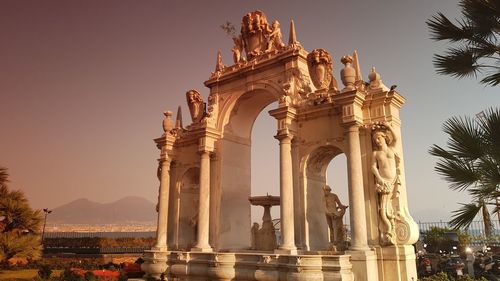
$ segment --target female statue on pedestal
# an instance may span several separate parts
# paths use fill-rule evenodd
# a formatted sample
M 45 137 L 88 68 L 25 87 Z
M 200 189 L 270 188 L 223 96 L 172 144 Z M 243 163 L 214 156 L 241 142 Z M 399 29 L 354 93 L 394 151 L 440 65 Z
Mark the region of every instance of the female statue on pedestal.
M 399 176 L 399 165 L 400 159 L 396 151 L 396 144 L 397 140 L 396 135 L 393 131 L 389 123 L 385 122 L 376 122 L 372 127 L 372 138 L 374 146 L 372 157 L 372 171 L 375 177 L 376 189 L 379 195 L 379 213 L 380 219 L 379 228 L 381 236 L 381 240 L 382 244 L 395 244 L 396 239 L 395 234 L 395 217 L 392 206 L 391 200 L 393 196 L 397 197 L 399 195 L 398 186 L 400 185 Z

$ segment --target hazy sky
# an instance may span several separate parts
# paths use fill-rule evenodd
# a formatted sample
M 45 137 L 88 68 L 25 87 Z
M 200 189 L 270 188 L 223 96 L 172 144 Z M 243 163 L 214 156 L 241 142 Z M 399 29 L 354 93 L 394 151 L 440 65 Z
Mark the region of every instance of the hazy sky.
M 138 195 L 155 202 L 157 194 L 156 160 L 160 154 L 152 140 L 162 134 L 163 110 L 174 110 L 182 104 L 185 122 L 190 119 L 185 101 L 185 91 L 197 88 L 206 99 L 208 92 L 203 83 L 214 69 L 217 51 L 221 50 L 224 62 L 230 65 L 232 41 L 219 26 L 229 20 L 239 29 L 242 16 L 257 9 L 264 10 L 269 21 L 280 20 L 285 41 L 288 37 L 290 19 L 294 19 L 298 38 L 307 51 L 317 48 L 327 49 L 333 55 L 335 76 L 339 82 L 340 57 L 358 50 L 363 76 L 366 80 L 371 66 L 376 67 L 386 85 L 398 84 L 398 91 L 408 99 L 401 113 L 406 176 L 411 212 L 416 220 L 448 220 L 451 210 L 458 208 L 457 202 L 467 202 L 467 195 L 448 190 L 446 183 L 433 170 L 435 159 L 426 152 L 433 143 L 444 145 L 447 137 L 441 131 L 443 121 L 454 115 L 473 115 L 489 107 L 500 105 L 500 89 L 481 86 L 474 79 L 456 80 L 449 77 L 436 75 L 432 63 L 432 54 L 444 50 L 445 45 L 430 40 L 425 21 L 438 11 L 455 17 L 459 12 L 456 0 L 400 1 L 222 1 L 56 0 L 1 0 L 0 5 L 0 165 L 9 168 L 12 188 L 23 190 L 35 208 L 53 208 L 78 198 L 85 197 L 98 202 L 110 202 L 128 195 Z M 266 112 L 277 105 L 273 104 L 261 113 L 253 131 L 253 194 L 278 194 L 278 143 L 274 138 L 276 122 Z M 329 182 L 346 202 L 345 159 L 338 158 L 329 167 Z

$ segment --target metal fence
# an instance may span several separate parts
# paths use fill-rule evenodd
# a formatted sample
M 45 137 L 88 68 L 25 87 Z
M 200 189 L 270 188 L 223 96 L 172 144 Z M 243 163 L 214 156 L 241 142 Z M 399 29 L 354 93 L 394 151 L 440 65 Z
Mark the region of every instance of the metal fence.
M 44 232 L 44 238 L 91 238 L 95 237 L 102 238 L 145 238 L 156 237 L 156 232 L 153 231 L 149 232 Z
M 465 229 L 460 229 L 463 231 L 474 237 L 480 237 L 485 235 L 484 228 L 484 223 L 481 221 L 473 221 L 469 227 Z M 418 222 L 419 229 L 421 234 L 425 233 L 433 227 L 446 228 L 451 228 L 448 222 L 442 222 L 444 221 L 436 222 L 422 222 Z M 500 236 L 500 222 L 497 220 L 492 220 L 493 230 L 493 235 Z

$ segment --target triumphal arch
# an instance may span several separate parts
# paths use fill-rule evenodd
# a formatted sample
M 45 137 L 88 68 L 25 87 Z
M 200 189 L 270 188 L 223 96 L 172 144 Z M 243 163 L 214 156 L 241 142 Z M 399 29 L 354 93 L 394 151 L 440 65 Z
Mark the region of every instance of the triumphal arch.
M 168 280 L 355 280 L 406 281 L 416 279 L 415 257 L 412 245 L 418 239 L 418 229 L 408 210 L 401 132 L 400 110 L 406 99 L 394 89 L 385 86 L 374 67 L 364 80 L 357 52 L 341 56 L 333 55 L 321 48 L 306 51 L 298 40 L 292 20 L 287 43 L 283 41 L 279 21 L 268 21 L 263 11 L 255 11 L 243 16 L 240 32 L 233 35 L 232 63 L 225 65 L 219 51 L 214 71 L 204 83 L 209 89 L 207 100 L 196 90 L 188 90 L 186 96 L 192 122 L 185 127 L 179 110 L 175 121 L 170 111 L 165 112 L 163 135 L 154 140 L 161 151 L 158 169 L 159 189 L 157 243 L 147 254 L 143 267 L 148 276 L 159 278 L 161 274 Z M 257 224 L 252 227 L 250 212 L 251 162 L 251 133 L 254 122 L 263 109 L 274 101 L 277 107 L 268 113 L 276 119 L 276 143 L 279 147 L 280 194 L 273 204 L 280 204 L 280 241 L 269 248 L 257 248 L 253 235 L 259 231 Z M 325 215 L 327 208 L 326 169 L 331 160 L 342 153 L 347 160 L 349 202 L 345 205 L 339 203 L 332 208 L 349 213 L 349 239 L 333 241 L 329 232 L 332 228 Z M 335 77 L 335 69 L 340 70 L 340 84 Z

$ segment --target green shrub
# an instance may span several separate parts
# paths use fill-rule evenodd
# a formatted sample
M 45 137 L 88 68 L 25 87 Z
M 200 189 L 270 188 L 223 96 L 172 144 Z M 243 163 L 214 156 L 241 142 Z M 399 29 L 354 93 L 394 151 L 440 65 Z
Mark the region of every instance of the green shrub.
M 440 250 L 445 250 L 450 251 L 454 245 L 458 247 L 458 252 L 463 252 L 466 246 L 470 243 L 471 238 L 472 237 L 465 232 L 458 230 L 447 228 L 435 227 L 431 227 L 425 234 L 424 241 L 427 245 L 426 251 L 433 253 L 437 252 Z M 447 235 L 449 233 L 456 233 L 458 238 L 458 243 L 450 239 Z

